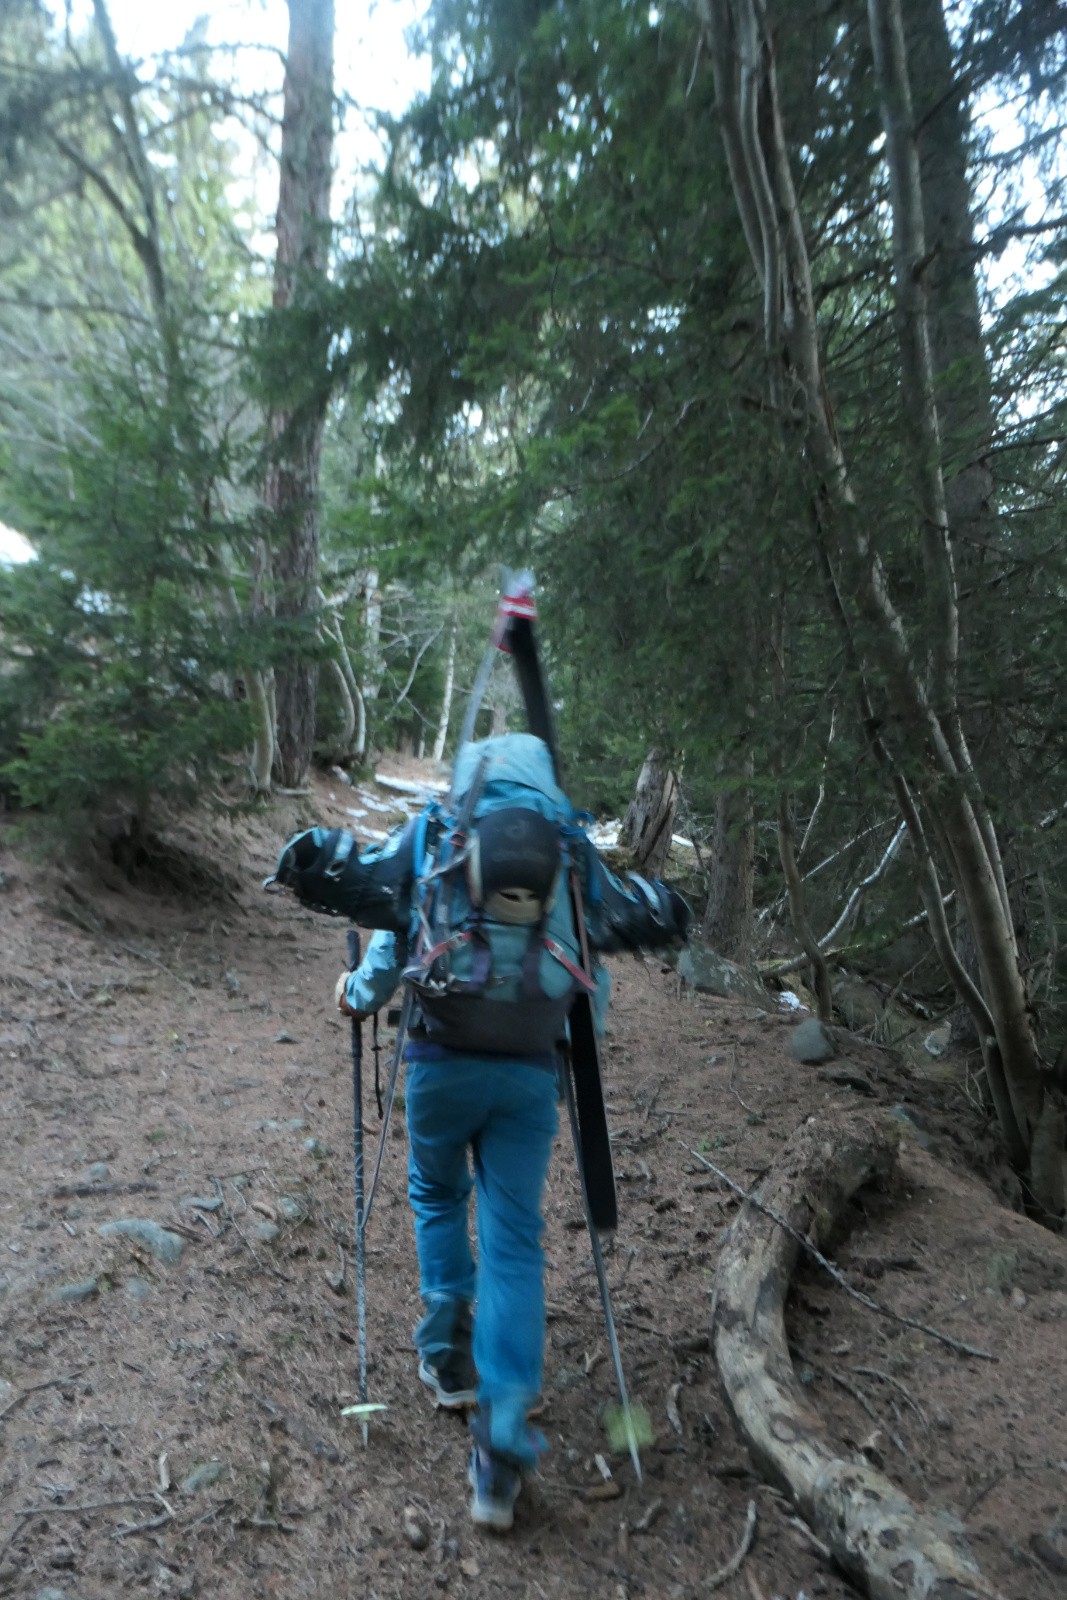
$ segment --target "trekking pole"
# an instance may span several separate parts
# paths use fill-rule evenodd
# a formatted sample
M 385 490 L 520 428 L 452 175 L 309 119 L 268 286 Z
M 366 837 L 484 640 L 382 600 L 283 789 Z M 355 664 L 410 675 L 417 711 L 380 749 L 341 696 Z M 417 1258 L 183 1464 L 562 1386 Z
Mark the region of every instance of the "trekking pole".
M 598 1233 L 591 1209 L 582 1154 L 581 1138 L 569 1059 L 565 1057 L 561 1065 L 561 1077 L 578 1169 L 585 1219 L 590 1241 L 609 1345 L 622 1407 L 629 1453 L 639 1483 L 643 1481 L 639 1452 L 613 1313 L 605 1266 Z
M 412 1006 L 412 992 L 409 985 L 405 992 L 400 1019 L 397 1030 L 393 1061 L 384 1099 L 384 1107 L 373 1169 L 362 1220 L 362 1230 L 365 1230 L 371 1214 L 381 1172 L 398 1077 Z
M 353 1016 L 351 1040 L 353 1098 L 353 1125 L 355 1212 L 354 1253 L 355 1257 L 359 1380 L 359 1400 L 361 1407 L 368 1404 L 367 1383 L 366 1291 L 364 1227 L 364 1166 L 362 1100 L 362 1037 L 360 1020 Z M 348 930 L 348 970 L 353 973 L 359 965 L 361 952 L 359 934 L 353 929 Z M 369 1427 L 367 1417 L 362 1415 L 361 1425 L 364 1448 L 368 1447 Z

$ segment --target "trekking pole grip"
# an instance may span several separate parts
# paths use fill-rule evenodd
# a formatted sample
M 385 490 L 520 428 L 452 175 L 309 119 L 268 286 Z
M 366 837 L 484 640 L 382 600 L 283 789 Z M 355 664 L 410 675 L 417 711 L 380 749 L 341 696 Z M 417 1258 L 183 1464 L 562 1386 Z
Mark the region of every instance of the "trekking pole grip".
M 358 968 L 361 958 L 361 943 L 359 934 L 355 929 L 349 928 L 347 935 L 348 957 L 348 971 L 354 971 Z

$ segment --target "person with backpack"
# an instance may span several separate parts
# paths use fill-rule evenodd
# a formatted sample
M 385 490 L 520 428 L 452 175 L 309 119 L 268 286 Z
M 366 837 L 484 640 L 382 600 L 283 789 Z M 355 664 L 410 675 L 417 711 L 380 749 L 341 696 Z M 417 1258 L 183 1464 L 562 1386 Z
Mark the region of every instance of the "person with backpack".
M 464 746 L 457 758 L 448 810 L 433 804 L 379 848 L 359 852 L 350 833 L 315 828 L 288 841 L 275 876 L 306 904 L 378 929 L 359 968 L 339 979 L 335 998 L 343 1013 L 360 1020 L 386 1005 L 402 982 L 411 987 L 413 1006 L 405 1054 L 408 1180 L 425 1314 L 414 1332 L 421 1378 L 444 1409 L 475 1409 L 471 1418 L 471 1515 L 477 1524 L 500 1531 L 510 1528 L 522 1480 L 546 1445 L 528 1419 L 540 1395 L 545 1331 L 541 1198 L 557 1127 L 560 1056 L 576 991 L 584 986 L 602 1025 L 610 983 L 587 953 L 662 948 L 686 938 L 690 910 L 680 895 L 660 882 L 612 875 L 583 831 L 555 777 L 549 747 L 531 734 L 508 734 Z M 476 1191 L 478 1266 L 467 1234 L 471 1187 Z

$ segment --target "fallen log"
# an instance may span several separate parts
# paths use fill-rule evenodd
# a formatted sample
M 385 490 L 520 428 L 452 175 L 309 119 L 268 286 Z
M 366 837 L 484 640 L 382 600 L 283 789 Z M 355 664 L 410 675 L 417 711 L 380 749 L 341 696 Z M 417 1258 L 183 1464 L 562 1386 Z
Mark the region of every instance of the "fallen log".
M 789 1357 L 783 1306 L 803 1239 L 818 1247 L 847 1230 L 847 1204 L 862 1186 L 888 1184 L 896 1170 L 899 1130 L 886 1114 L 868 1113 L 828 1122 L 814 1117 L 793 1135 L 732 1225 L 719 1259 L 713 1299 L 712 1339 L 725 1396 L 760 1471 L 787 1492 L 800 1515 L 846 1575 L 874 1600 L 1001 1600 L 995 1589 L 982 1576 L 968 1547 L 962 1522 L 938 1507 L 922 1507 L 863 1459 L 842 1457 L 799 1384 Z

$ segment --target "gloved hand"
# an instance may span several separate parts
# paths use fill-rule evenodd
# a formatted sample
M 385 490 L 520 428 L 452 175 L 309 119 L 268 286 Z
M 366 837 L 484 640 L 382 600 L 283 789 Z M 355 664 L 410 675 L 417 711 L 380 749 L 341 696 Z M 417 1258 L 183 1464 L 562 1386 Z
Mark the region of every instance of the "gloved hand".
M 277 881 L 286 887 L 299 889 L 301 873 L 311 866 L 316 859 L 328 836 L 327 831 L 318 826 L 292 836 L 283 848 L 279 856 L 274 875 Z
M 357 1021 L 364 1021 L 372 1013 L 354 1008 L 348 1003 L 347 994 L 348 979 L 353 975 L 348 970 L 342 972 L 335 987 L 334 996 L 339 1011 Z
M 300 900 L 307 907 L 336 914 L 343 908 L 338 906 L 337 879 L 348 862 L 354 847 L 353 836 L 344 830 L 316 827 L 293 836 L 287 843 L 278 860 L 275 876 L 278 882 L 293 889 Z

